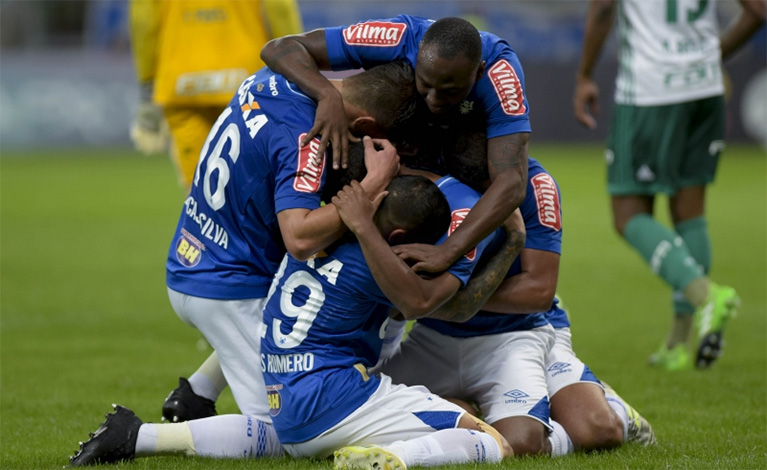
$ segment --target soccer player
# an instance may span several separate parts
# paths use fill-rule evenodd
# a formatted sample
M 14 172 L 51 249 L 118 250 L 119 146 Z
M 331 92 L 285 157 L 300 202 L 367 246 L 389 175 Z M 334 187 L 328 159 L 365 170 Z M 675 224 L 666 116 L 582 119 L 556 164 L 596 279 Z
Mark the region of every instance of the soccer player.
M 271 311 L 278 312 L 279 319 L 265 318 L 267 326 L 262 362 L 267 372 L 287 373 L 294 381 L 308 377 L 299 388 L 269 387 L 271 410 L 278 426 L 282 419 L 300 419 L 308 408 L 292 405 L 291 394 L 304 392 L 332 407 L 334 414 L 320 413 L 321 421 L 314 421 L 305 428 L 312 430 L 339 422 L 341 413 L 375 391 L 374 399 L 379 399 L 391 385 L 386 379 L 366 376 L 364 367 L 377 361 L 380 336 L 389 309 L 377 302 L 389 303 L 377 286 L 362 254 L 367 248 L 385 245 L 387 250 L 374 255 L 399 265 L 400 269 L 384 272 L 390 285 L 414 294 L 428 283 L 440 295 L 450 295 L 443 287 L 454 282 L 446 276 L 441 279 L 421 280 L 391 250 L 381 234 L 391 242 L 405 241 L 431 242 L 444 233 L 451 221 L 449 206 L 438 188 L 427 179 L 415 176 L 403 176 L 392 181 L 387 189 L 388 194 L 372 225 L 372 214 L 381 197 L 371 203 L 357 181 L 333 202 L 343 207 L 344 221 L 356 220 L 355 233 L 368 243 L 364 249 L 356 242 L 337 243 L 304 263 L 287 254 L 270 290 Z M 395 432 L 408 429 L 428 436 L 401 444 L 399 456 L 383 449 L 347 448 L 338 453 L 338 460 L 354 469 L 354 461 L 380 457 L 428 463 L 464 460 L 496 460 L 512 452 L 502 438 L 478 420 L 464 416 L 461 409 L 430 394 L 422 388 L 395 387 L 391 396 L 413 400 L 397 403 L 395 422 L 379 435 L 360 433 L 347 421 L 335 434 L 286 448 L 293 455 L 315 455 L 317 445 L 329 446 L 329 452 L 351 443 L 390 443 Z M 223 415 L 177 423 L 156 424 L 144 423 L 127 408 L 117 406 L 93 436 L 70 461 L 73 466 L 113 462 L 151 455 L 180 454 L 216 457 L 254 457 L 277 454 L 280 450 L 279 441 L 257 437 L 270 431 L 263 422 L 244 415 Z M 516 218 L 507 225 L 512 234 L 504 245 L 505 267 L 521 248 L 524 238 L 521 219 Z M 437 296 L 433 298 L 431 307 L 421 301 L 418 295 L 406 295 L 397 304 L 404 312 L 422 314 L 441 301 Z M 351 389 L 338 380 L 350 374 L 352 378 L 366 377 L 364 386 Z M 489 431 L 490 435 L 466 431 L 433 433 L 435 428 L 465 427 Z M 463 446 L 460 453 L 439 451 L 438 443 Z M 413 419 L 409 411 L 422 411 L 420 419 Z M 483 452 L 472 452 L 477 445 Z
M 479 420 L 469 417 L 463 409 L 432 394 L 422 387 L 395 386 L 386 375 L 368 375 L 366 370 L 376 364 L 390 305 L 396 307 L 409 319 L 427 315 L 456 292 L 461 282 L 449 272 L 423 280 L 391 250 L 390 243 L 433 243 L 448 228 L 451 218 L 449 205 L 435 184 L 422 176 L 411 175 L 394 178 L 377 212 L 360 185 L 354 182 L 331 200 L 358 242 L 335 245 L 304 263 L 287 255 L 277 274 L 264 310 L 266 329 L 262 348 L 264 373 L 275 428 L 286 451 L 296 457 L 324 457 L 335 455 L 336 468 L 405 468 L 412 465 L 431 466 L 449 463 L 497 461 L 513 452 L 499 435 Z M 520 250 L 519 238 L 505 245 Z M 521 236 L 521 221 L 517 221 L 517 231 L 510 239 Z M 451 190 L 444 185 L 440 188 L 449 199 Z
M 258 438 L 275 441 L 260 369 L 252 366 L 259 358 L 262 321 L 261 310 L 272 279 L 286 250 L 297 259 L 306 259 L 338 238 L 346 229 L 332 204 L 320 207 L 320 195 L 325 172 L 325 155 L 317 153 L 318 139 L 308 146 L 299 148 L 299 142 L 313 122 L 316 104 L 283 77 L 265 68 L 244 81 L 211 130 L 205 143 L 189 195 L 184 204 L 167 258 L 167 284 L 171 304 L 181 319 L 200 330 L 216 352 L 225 379 L 221 385 L 201 377 L 202 394 L 217 396 L 228 382 L 241 412 L 262 424 L 266 434 L 259 433 Z M 415 92 L 412 69 L 404 63 L 390 63 L 335 82 L 344 97 L 351 130 L 356 134 L 380 137 L 388 133 L 396 133 L 399 126 L 408 127 L 408 118 L 414 118 Z M 366 137 L 364 143 L 368 173 L 361 185 L 373 195 L 382 191 L 398 169 L 398 156 L 389 141 L 377 140 L 381 150 L 374 148 L 374 141 Z M 92 439 L 85 444 L 77 462 L 89 461 L 101 443 Z M 172 441 L 163 440 L 162 435 L 155 442 L 158 452 Z M 190 443 L 194 436 L 188 431 L 182 438 Z M 262 448 L 266 445 L 260 442 L 253 448 Z
M 579 122 L 594 129 L 599 89 L 592 79 L 592 73 L 617 11 L 620 60 L 614 99 L 615 105 L 607 145 L 608 183 L 615 229 L 638 253 L 655 273 L 673 289 L 674 318 L 667 338 L 650 358 L 650 364 L 669 370 L 710 367 L 722 353 L 724 329 L 736 313 L 739 299 L 735 289 L 710 282 L 708 275 L 711 265 L 711 247 L 704 207 L 707 184 L 713 182 L 720 154 L 724 147 L 725 119 L 724 87 L 720 63 L 765 23 L 765 2 L 761 0 L 739 0 L 743 8 L 741 15 L 720 41 L 717 31 L 716 1 L 670 0 L 660 4 L 643 0 L 591 0 L 588 10 L 583 50 L 574 96 L 574 113 Z M 656 194 L 667 194 L 673 230 L 668 228 L 652 216 Z M 687 345 L 692 333 L 697 344 L 691 360 Z
M 401 245 L 396 248 L 402 257 L 415 261 L 414 269 L 435 272 L 443 271 L 501 224 L 523 201 L 527 178 L 527 154 L 530 129 L 528 103 L 524 91 L 524 75 L 517 55 L 505 41 L 490 33 L 477 31 L 469 22 L 459 18 L 444 18 L 437 21 L 406 15 L 400 15 L 391 19 L 366 21 L 349 26 L 320 29 L 303 34 L 274 39 L 265 45 L 261 55 L 267 65 L 288 77 L 319 103 L 314 127 L 306 136 L 321 135 L 320 150 L 330 141 L 333 145 L 333 161 L 345 164 L 348 133 L 338 97 L 320 71 L 365 68 L 394 60 L 405 60 L 415 67 L 417 88 L 432 113 L 432 134 L 426 138 L 445 145 L 454 133 L 479 122 L 487 127 L 488 147 L 487 164 L 491 181 L 479 202 L 456 232 L 442 245 Z M 452 153 L 447 144 L 445 154 Z
M 271 38 L 304 31 L 296 0 L 130 0 L 131 45 L 140 92 L 140 102 L 131 127 L 131 137 L 137 149 L 148 154 L 167 152 L 169 131 L 172 137 L 171 156 L 177 170 L 179 183 L 186 191 L 190 188 L 202 146 L 209 131 L 241 82 L 265 64 L 252 52 L 259 49 Z
M 465 322 L 457 323 L 426 318 L 418 320 L 399 349 L 395 344 L 402 336 L 404 322 L 389 321 L 385 340 L 391 355 L 378 369 L 397 382 L 409 385 L 421 384 L 440 396 L 472 402 L 478 406 L 484 419 L 504 435 L 518 456 L 540 454 L 563 455 L 575 448 L 590 450 L 614 447 L 625 440 L 654 443 L 654 435 L 648 423 L 610 389 L 607 401 L 599 381 L 572 351 L 568 319 L 555 294 L 558 279 L 562 225 L 560 192 L 556 181 L 538 162 L 529 158 L 529 177 L 525 200 L 520 207 L 527 233 L 525 247 L 508 272 L 506 278 L 484 304 L 481 311 Z M 475 132 L 458 147 L 463 150 L 453 158 L 468 174 L 481 174 L 485 151 L 485 138 L 483 132 Z M 457 319 L 468 306 L 470 316 L 476 311 L 475 298 L 488 287 L 477 279 L 473 279 L 441 309 L 453 311 Z

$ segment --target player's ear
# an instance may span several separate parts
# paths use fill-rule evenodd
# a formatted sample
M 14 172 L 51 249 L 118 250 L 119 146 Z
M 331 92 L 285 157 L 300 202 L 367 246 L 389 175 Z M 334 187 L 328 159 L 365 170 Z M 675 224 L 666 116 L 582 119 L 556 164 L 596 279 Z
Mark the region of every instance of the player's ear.
M 374 138 L 378 138 L 383 137 L 380 131 L 380 127 L 374 118 L 370 116 L 362 116 L 354 119 L 350 124 L 350 131 L 356 136 L 370 136 Z
M 402 229 L 395 229 L 388 235 L 387 242 L 392 246 L 400 244 L 409 243 L 408 235 L 406 231 Z
M 477 70 L 476 77 L 475 81 L 479 81 L 484 74 L 486 61 L 482 60 L 479 65 L 478 69 Z

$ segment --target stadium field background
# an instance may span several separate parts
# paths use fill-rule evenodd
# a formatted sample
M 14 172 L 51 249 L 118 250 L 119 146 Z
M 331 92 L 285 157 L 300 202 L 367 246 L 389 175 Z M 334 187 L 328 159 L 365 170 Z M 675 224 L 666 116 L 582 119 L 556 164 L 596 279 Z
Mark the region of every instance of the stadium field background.
M 164 158 L 144 158 L 129 150 L 71 150 L 4 151 L 0 160 L 0 304 L 1 320 L 0 469 L 60 469 L 83 440 L 100 425 L 113 402 L 129 407 L 146 421 L 159 421 L 161 404 L 181 375 L 188 376 L 209 353 L 197 332 L 175 317 L 167 299 L 164 280 L 164 260 L 183 200 L 170 162 Z M 711 370 L 670 373 L 648 368 L 646 357 L 660 345 L 670 320 L 670 292 L 613 231 L 609 215 L 600 145 L 556 145 L 533 142 L 530 153 L 552 172 L 561 186 L 564 216 L 564 247 L 558 291 L 570 311 L 575 350 L 599 377 L 609 383 L 653 424 L 659 444 L 649 449 L 628 445 L 614 451 L 556 459 L 540 458 L 506 461 L 501 468 L 530 469 L 620 469 L 724 469 L 767 468 L 767 323 L 767 166 L 763 147 L 733 144 L 725 150 L 716 183 L 710 188 L 707 205 L 713 248 L 712 279 L 735 286 L 743 299 L 742 311 L 727 330 L 725 355 Z M 255 461 L 215 461 L 201 458 L 155 457 L 117 466 L 135 469 L 293 469 L 332 468 L 329 462 L 278 459 Z M 217 405 L 220 414 L 238 411 L 228 390 Z M 664 201 L 657 201 L 657 211 L 665 215 Z M 491 465 L 459 468 L 498 468 Z

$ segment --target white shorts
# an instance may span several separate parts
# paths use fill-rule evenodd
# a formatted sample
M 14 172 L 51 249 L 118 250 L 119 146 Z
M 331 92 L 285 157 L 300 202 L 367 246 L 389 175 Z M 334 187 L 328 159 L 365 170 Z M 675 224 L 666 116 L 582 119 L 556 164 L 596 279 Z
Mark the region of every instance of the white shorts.
M 555 328 L 556 341 L 546 361 L 546 378 L 549 396 L 552 397 L 560 390 L 565 387 L 572 384 L 581 382 L 592 383 L 602 386 L 600 382 L 585 364 L 581 360 L 577 358 L 573 350 L 570 328 Z
M 465 338 L 446 336 L 420 324 L 416 323 L 399 349 L 382 367 L 382 372 L 390 375 L 393 381 L 410 385 L 422 384 L 439 396 L 478 403 L 485 421 L 490 424 L 504 418 L 520 416 L 532 417 L 550 428 L 548 396 L 544 368 L 546 358 L 555 341 L 554 330 L 550 325 L 530 330 Z
M 167 288 L 171 304 L 177 314 L 183 321 L 199 330 L 217 353 L 223 373 L 231 389 L 236 402 L 242 414 L 251 415 L 264 422 L 271 423 L 264 378 L 262 374 L 260 352 L 264 299 L 220 300 L 195 297 Z
M 433 433 L 438 430 L 455 428 L 465 411 L 460 407 L 429 392 L 425 387 L 417 386 L 394 385 L 388 376 L 380 374 L 381 383 L 377 390 L 365 403 L 336 425 L 311 440 L 302 443 L 282 444 L 286 451 L 292 456 L 298 458 L 308 457 L 323 458 L 331 456 L 334 451 L 346 446 L 387 445 L 396 441 L 416 438 Z

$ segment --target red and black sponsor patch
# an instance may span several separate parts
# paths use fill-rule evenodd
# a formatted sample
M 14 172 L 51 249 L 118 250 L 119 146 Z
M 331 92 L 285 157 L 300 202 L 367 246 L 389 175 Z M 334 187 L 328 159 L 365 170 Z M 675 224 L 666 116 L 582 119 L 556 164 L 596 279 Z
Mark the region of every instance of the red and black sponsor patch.
M 525 114 L 527 110 L 524 101 L 524 95 L 522 85 L 516 72 L 510 63 L 506 60 L 500 60 L 493 65 L 488 71 L 488 76 L 500 101 L 504 113 L 508 115 L 516 116 Z
M 343 30 L 343 37 L 344 41 L 347 45 L 358 46 L 369 46 L 386 47 L 399 45 L 407 28 L 407 24 L 379 21 L 371 21 L 356 24 L 348 27 Z
M 293 184 L 293 189 L 299 192 L 311 193 L 315 193 L 319 191 L 322 177 L 324 171 L 325 161 L 324 155 L 318 153 L 320 142 L 320 138 L 315 138 L 306 146 L 300 148 L 300 142 L 306 134 L 305 132 L 297 137 L 299 143 L 297 169 Z
M 557 231 L 561 230 L 561 214 L 560 199 L 557 187 L 552 177 L 546 173 L 540 173 L 531 178 L 531 182 L 533 187 L 538 213 L 539 222 L 543 225 Z
M 461 224 L 470 211 L 467 207 L 463 209 L 458 209 L 453 211 L 451 215 L 451 221 L 448 232 L 448 236 L 452 235 L 452 234 Z M 473 249 L 468 252 L 464 256 L 470 261 L 475 261 L 477 250 L 475 246 Z

